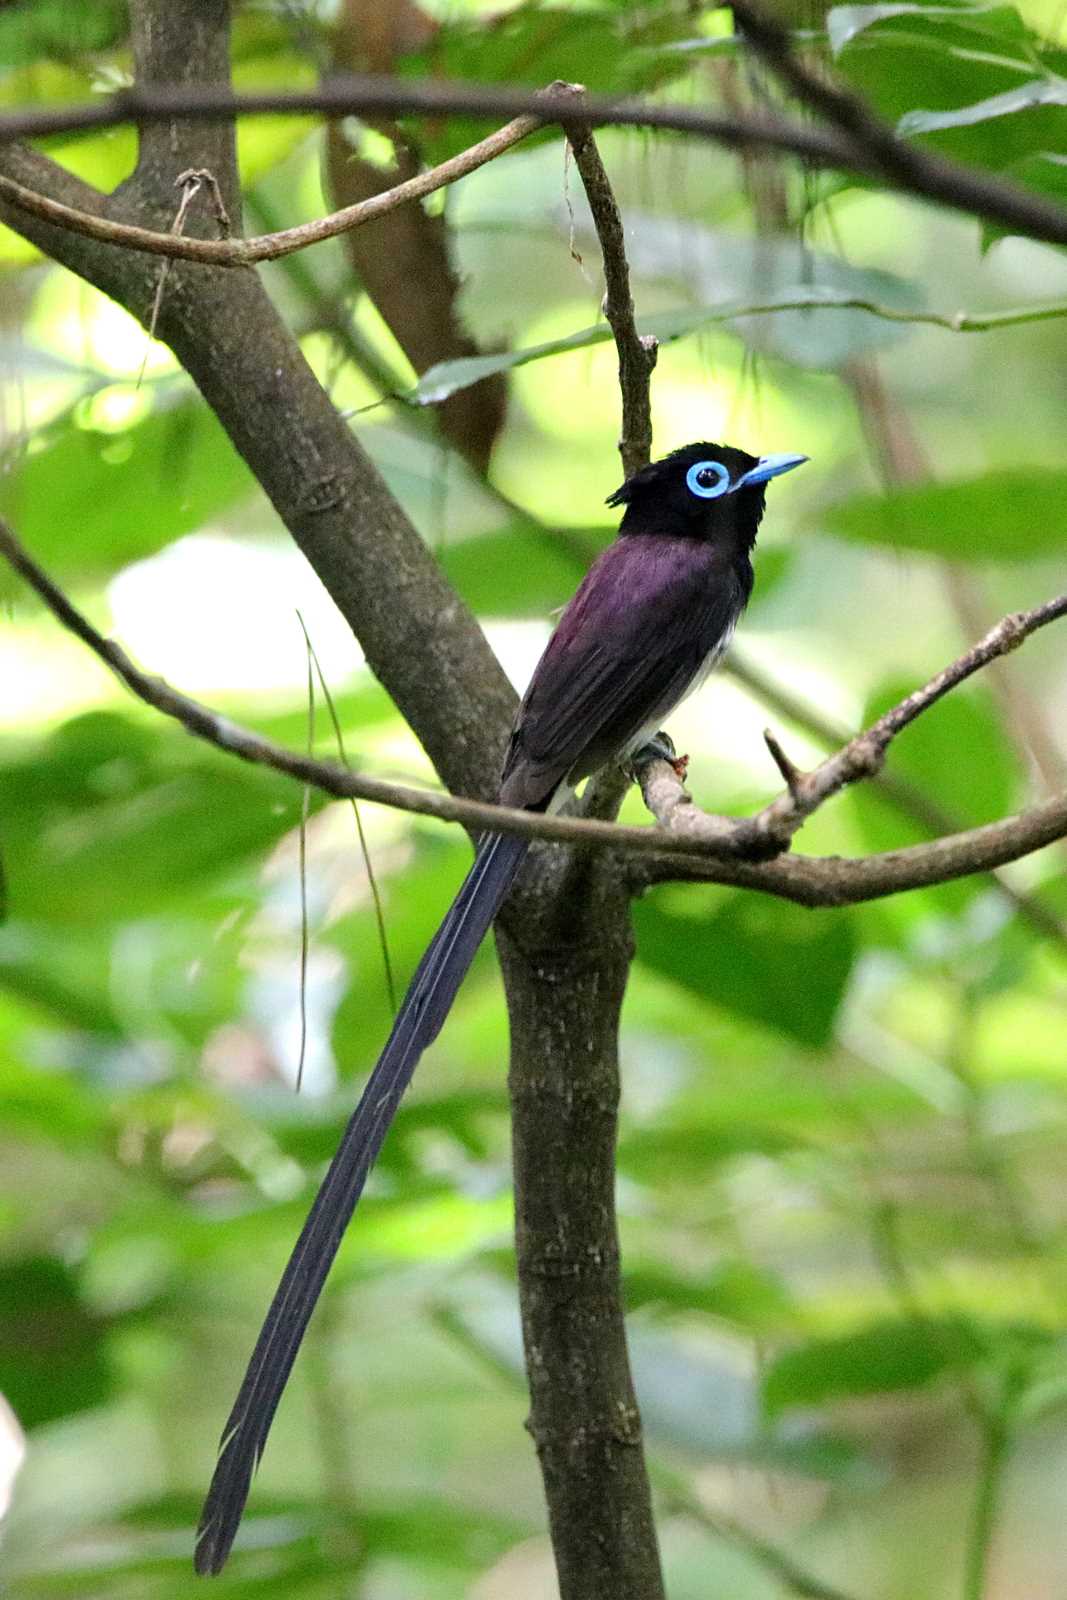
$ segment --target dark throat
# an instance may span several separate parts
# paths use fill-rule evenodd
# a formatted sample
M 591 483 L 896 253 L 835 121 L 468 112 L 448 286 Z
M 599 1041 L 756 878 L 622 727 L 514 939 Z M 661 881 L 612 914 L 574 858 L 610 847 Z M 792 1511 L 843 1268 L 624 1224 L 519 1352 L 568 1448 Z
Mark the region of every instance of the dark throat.
M 732 571 L 740 590 L 742 607 L 746 604 L 755 581 L 751 556 L 764 510 L 765 498 L 762 486 L 757 490 L 726 496 L 695 513 L 691 496 L 641 495 L 627 506 L 619 528 L 619 537 L 641 537 L 655 539 L 686 539 L 714 554 L 716 568 Z

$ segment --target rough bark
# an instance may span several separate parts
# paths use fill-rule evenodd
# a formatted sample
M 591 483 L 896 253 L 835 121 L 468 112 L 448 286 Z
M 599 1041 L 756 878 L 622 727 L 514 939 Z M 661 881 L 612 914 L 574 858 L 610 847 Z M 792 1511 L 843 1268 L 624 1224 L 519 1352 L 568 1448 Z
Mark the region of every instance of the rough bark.
M 531 1405 L 528 1427 L 537 1448 L 545 1487 L 561 1594 L 567 1600 L 662 1600 L 663 1589 L 638 1410 L 629 1365 L 621 1303 L 615 1199 L 615 1147 L 619 1096 L 618 1025 L 633 947 L 624 874 L 614 856 L 584 857 L 540 851 L 540 870 L 526 880 L 505 914 L 497 939 L 508 997 L 513 1037 L 509 1086 L 513 1110 L 514 1186 L 521 1311 Z

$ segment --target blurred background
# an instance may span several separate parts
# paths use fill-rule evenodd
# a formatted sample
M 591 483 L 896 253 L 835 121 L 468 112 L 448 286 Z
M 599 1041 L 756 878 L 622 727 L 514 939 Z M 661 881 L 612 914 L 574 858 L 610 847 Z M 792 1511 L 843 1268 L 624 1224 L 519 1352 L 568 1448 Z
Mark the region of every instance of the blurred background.
M 721 888 L 670 887 L 635 906 L 638 948 L 624 1019 L 620 1202 L 633 1349 L 671 1597 L 1030 1600 L 1067 1593 L 1062 1487 L 1067 1458 L 1067 844 L 988 876 L 867 906 L 815 913 Z M 11 1596 L 174 1596 L 191 1590 L 191 1531 L 227 1410 L 271 1290 L 391 1014 L 378 922 L 351 808 L 311 799 L 306 831 L 306 1055 L 301 1094 L 301 790 L 207 749 L 134 702 L 7 574 L 0 574 L 0 845 L 6 889 L 0 967 L 0 1498 L 8 1502 L 0 1559 Z M 701 805 L 745 812 L 777 791 L 763 727 L 803 765 L 956 656 L 1000 616 L 1064 588 L 1067 262 L 1061 253 L 860 183 L 669 136 L 604 131 L 598 141 L 623 211 L 640 326 L 664 339 L 652 388 L 657 454 L 699 437 L 812 458 L 770 491 L 753 601 L 730 664 L 671 723 Z M 512 1249 L 504 1007 L 492 949 L 485 949 L 404 1104 L 282 1405 L 236 1553 L 216 1593 L 547 1600 L 555 1593 L 536 1458 L 527 1434 Z M 577 174 L 554 132 L 523 145 L 407 217 L 266 266 L 264 279 L 310 361 L 470 605 L 520 689 L 561 606 L 616 522 L 602 502 L 620 481 L 615 357 L 601 318 L 601 261 Z M 1 511 L 65 590 L 148 670 L 290 746 L 308 740 L 307 624 L 353 762 L 382 776 L 432 783 L 427 759 L 363 666 L 359 648 L 174 358 L 113 304 L 0 229 Z M 260 3 L 235 7 L 237 85 L 311 87 L 331 67 L 541 84 L 557 78 L 731 109 L 774 100 L 777 91 L 735 44 L 729 14 L 692 3 Z M 823 57 L 917 139 L 1056 195 L 1067 193 L 1062 9 L 881 3 L 789 18 Z M 943 703 L 894 744 L 888 781 L 840 796 L 804 829 L 799 849 L 857 855 L 996 818 L 1065 784 L 1067 680 L 1062 623 Z M 239 133 L 248 232 L 307 221 L 468 144 L 490 125 L 451 121 L 336 125 L 294 117 L 245 119 Z M 0 8 L 2 106 L 86 100 L 127 82 L 130 60 L 123 4 L 42 0 Z M 470 859 L 461 831 L 366 806 L 360 811 L 397 983 L 404 984 Z M 49 155 L 106 190 L 133 168 L 132 129 L 42 140 Z M 318 692 L 314 747 L 335 755 L 336 735 Z

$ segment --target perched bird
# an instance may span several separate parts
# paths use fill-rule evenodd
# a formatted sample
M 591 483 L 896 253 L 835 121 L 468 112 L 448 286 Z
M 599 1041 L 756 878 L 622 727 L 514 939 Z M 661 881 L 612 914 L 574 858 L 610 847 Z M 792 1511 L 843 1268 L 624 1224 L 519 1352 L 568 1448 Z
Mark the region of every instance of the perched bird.
M 705 442 L 688 445 L 633 474 L 607 501 L 625 507 L 617 539 L 595 561 L 548 642 L 519 708 L 503 764 L 499 802 L 541 813 L 558 809 L 581 779 L 612 763 L 626 763 L 645 745 L 674 707 L 700 683 L 725 650 L 754 585 L 751 555 L 764 508 L 766 482 L 808 459 L 800 455 L 753 456 L 739 449 Z M 479 840 L 474 863 L 415 973 L 385 1046 L 333 1158 L 274 1297 L 226 1426 L 199 1528 L 195 1567 L 201 1573 L 217 1573 L 227 1558 L 275 1411 L 327 1273 L 418 1059 L 439 1032 L 470 964 L 530 848 L 528 839 L 491 833 Z

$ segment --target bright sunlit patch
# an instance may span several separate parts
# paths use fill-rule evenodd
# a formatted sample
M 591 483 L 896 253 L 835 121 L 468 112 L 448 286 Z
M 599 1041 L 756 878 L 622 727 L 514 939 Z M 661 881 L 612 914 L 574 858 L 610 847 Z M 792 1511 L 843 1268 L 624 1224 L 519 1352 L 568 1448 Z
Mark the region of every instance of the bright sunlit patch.
M 5 1515 L 9 1506 L 14 1483 L 26 1453 L 25 1437 L 14 1412 L 4 1397 L 0 1394 L 0 1519 Z
M 364 1257 L 402 1257 L 419 1260 L 453 1258 L 506 1236 L 511 1227 L 512 1203 L 510 1195 L 502 1194 L 494 1198 L 473 1200 L 461 1195 L 451 1195 L 419 1204 L 407 1203 L 400 1209 L 377 1212 L 373 1228 L 363 1229 L 359 1247 Z
M 345 413 L 375 406 L 382 399 L 381 390 L 351 362 L 340 358 L 337 342 L 331 335 L 319 332 L 307 336 L 301 342 L 302 352 L 337 408 Z
M 120 694 L 114 679 L 104 667 L 88 657 L 83 646 L 70 635 L 59 636 L 45 625 L 23 626 L 6 621 L 0 633 L 0 722 L 9 731 L 19 724 L 39 724 L 61 719 Z
M 190 536 L 120 573 L 108 589 L 115 629 L 133 655 L 192 693 L 224 687 L 231 691 L 295 689 L 306 681 L 306 647 L 294 612 L 301 610 L 326 676 L 331 683 L 347 680 L 363 659 L 351 631 L 296 548 L 253 545 L 214 536 Z
M 148 391 L 135 385 L 119 383 L 110 385 L 88 397 L 78 409 L 77 422 L 80 427 L 100 432 L 121 433 L 142 420 L 152 408 L 152 397 Z
M 602 440 L 610 435 L 618 409 L 617 378 L 618 358 L 611 340 L 516 368 L 513 378 L 516 393 L 541 430 L 551 438 Z M 592 292 L 586 301 L 566 301 L 524 327 L 517 342 L 532 348 L 597 324 L 596 297 Z M 568 404 L 561 406 L 560 395 L 566 393 Z
M 178 371 L 174 356 L 162 343 L 150 340 L 141 325 L 117 304 L 66 274 L 48 273 L 41 282 L 28 323 L 30 337 L 43 347 L 98 371 L 136 380 L 143 366 L 147 377 Z

